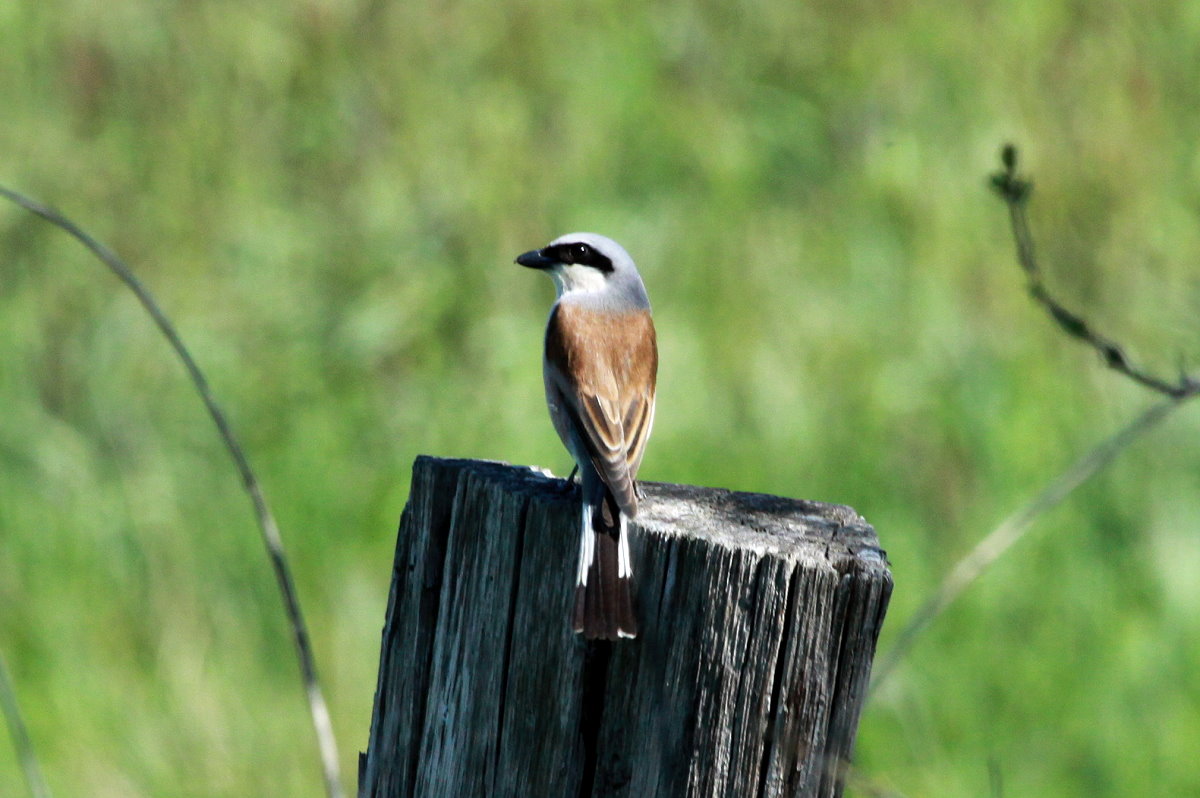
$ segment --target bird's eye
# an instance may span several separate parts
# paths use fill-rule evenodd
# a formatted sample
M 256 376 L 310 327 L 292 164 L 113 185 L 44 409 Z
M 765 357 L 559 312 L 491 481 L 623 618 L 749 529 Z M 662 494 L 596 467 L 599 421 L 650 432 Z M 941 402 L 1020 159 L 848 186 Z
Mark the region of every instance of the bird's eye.
M 606 274 L 613 271 L 613 265 L 611 259 L 590 244 L 576 241 L 549 245 L 542 251 L 545 256 L 565 265 L 580 265 L 592 267 Z

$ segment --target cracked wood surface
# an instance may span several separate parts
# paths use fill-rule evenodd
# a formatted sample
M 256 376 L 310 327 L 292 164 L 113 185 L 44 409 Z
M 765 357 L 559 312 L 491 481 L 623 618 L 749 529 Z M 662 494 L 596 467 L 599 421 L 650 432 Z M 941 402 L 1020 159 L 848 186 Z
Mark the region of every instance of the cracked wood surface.
M 642 483 L 646 496 L 630 529 L 641 635 L 634 641 L 586 643 L 568 628 L 578 553 L 578 496 L 531 469 L 490 462 L 419 457 L 414 465 L 412 491 L 400 523 L 368 749 L 360 759 L 360 797 L 567 796 L 662 796 L 832 796 L 841 794 L 842 763 L 848 761 L 893 580 L 873 529 L 849 507 L 690 486 Z

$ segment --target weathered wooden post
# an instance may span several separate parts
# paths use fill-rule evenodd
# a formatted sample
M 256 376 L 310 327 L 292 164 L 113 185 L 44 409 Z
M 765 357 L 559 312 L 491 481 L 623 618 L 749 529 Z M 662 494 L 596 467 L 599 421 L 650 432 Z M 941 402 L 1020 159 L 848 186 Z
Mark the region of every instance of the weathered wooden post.
M 868 683 L 871 661 L 893 583 L 871 526 L 847 507 L 720 490 L 650 483 L 631 531 L 641 635 L 633 641 L 587 643 L 571 632 L 568 621 L 578 557 L 577 498 L 533 470 L 494 463 L 421 457 L 415 462 L 411 495 L 402 518 L 384 632 L 368 751 L 360 758 L 360 798 L 505 796 L 754 797 L 839 795 Z

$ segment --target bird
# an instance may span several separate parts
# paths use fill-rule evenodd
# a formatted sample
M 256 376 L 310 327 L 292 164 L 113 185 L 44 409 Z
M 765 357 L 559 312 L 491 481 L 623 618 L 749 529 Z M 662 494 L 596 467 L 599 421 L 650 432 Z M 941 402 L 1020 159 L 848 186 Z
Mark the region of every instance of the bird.
M 582 494 L 579 568 L 571 618 L 574 631 L 586 639 L 611 640 L 637 637 L 638 625 L 633 604 L 633 577 L 626 522 L 637 515 L 639 495 L 636 478 L 654 422 L 658 353 L 649 297 L 632 258 L 619 243 L 596 233 L 570 233 L 515 258 L 518 265 L 547 272 L 556 287 L 556 298 L 550 310 L 544 337 L 543 376 L 548 409 L 555 430 L 575 462 Z

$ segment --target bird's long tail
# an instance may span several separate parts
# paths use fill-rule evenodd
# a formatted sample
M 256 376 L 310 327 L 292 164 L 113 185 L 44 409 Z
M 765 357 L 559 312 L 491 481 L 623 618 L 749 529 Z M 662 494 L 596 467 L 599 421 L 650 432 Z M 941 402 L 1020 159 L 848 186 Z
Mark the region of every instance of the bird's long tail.
M 585 501 L 582 514 L 580 563 L 573 616 L 574 630 L 587 638 L 612 640 L 637 637 L 637 627 L 632 598 L 632 573 L 625 519 L 610 491 L 606 487 L 599 503 L 595 506 Z

